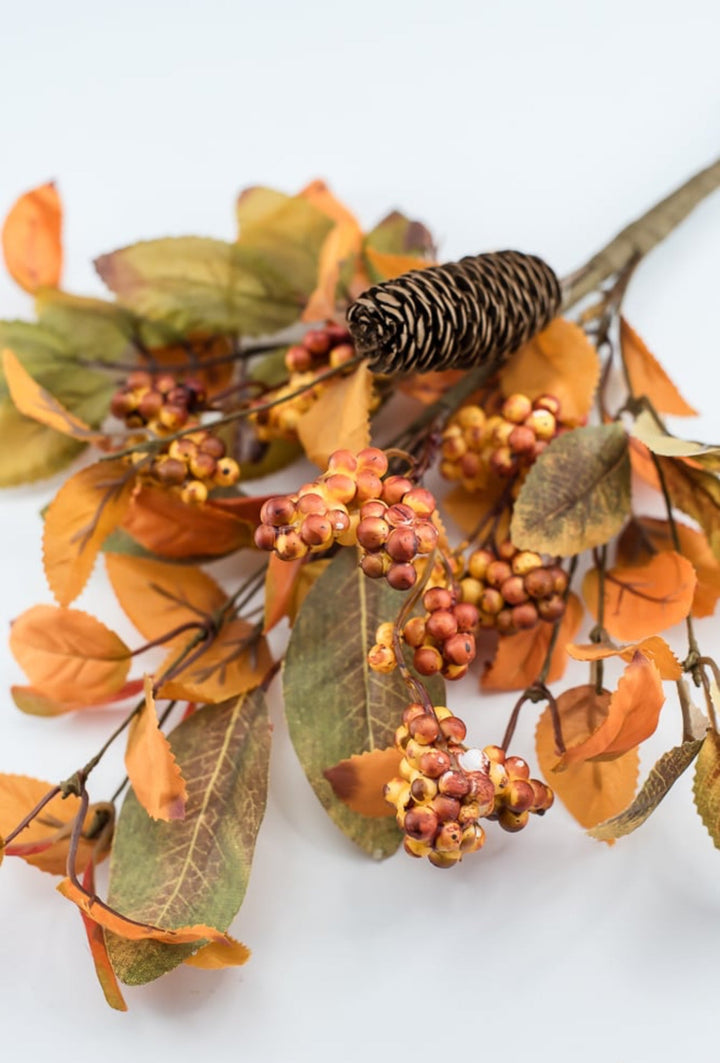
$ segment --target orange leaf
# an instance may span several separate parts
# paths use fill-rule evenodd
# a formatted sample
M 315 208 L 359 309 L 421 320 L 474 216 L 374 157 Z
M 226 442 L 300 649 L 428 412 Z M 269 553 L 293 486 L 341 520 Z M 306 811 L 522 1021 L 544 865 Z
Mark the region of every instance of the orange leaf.
M 81 910 L 81 916 L 86 933 L 97 977 L 106 1000 L 110 1007 L 120 1011 L 127 1011 L 127 1006 L 120 990 L 118 982 L 109 960 L 103 929 L 95 921 L 91 919 Z M 90 894 L 95 894 L 94 863 L 90 861 L 83 875 L 82 882 L 83 888 Z
M 267 633 L 284 617 L 288 615 L 293 595 L 294 587 L 304 563 L 302 558 L 292 561 L 282 561 L 274 552 L 269 559 L 265 580 L 264 611 L 264 619 L 263 634 Z
M 463 534 L 470 535 L 476 530 L 481 519 L 495 508 L 507 487 L 498 476 L 490 475 L 486 486 L 481 489 L 470 491 L 461 484 L 456 484 L 444 497 L 442 501 L 444 512 L 452 519 Z M 495 529 L 496 539 L 501 540 L 509 534 L 510 509 L 506 508 L 501 514 Z
M 302 320 L 310 322 L 334 317 L 337 308 L 336 291 L 340 276 L 340 270 L 344 263 L 357 260 L 362 248 L 363 233 L 356 218 L 330 191 L 327 185 L 322 180 L 314 180 L 300 192 L 299 196 L 337 222 L 325 238 L 319 256 L 317 284 L 302 314 Z
M 720 562 L 715 556 L 703 531 L 690 527 L 676 520 L 675 524 L 680 546 L 680 553 L 692 563 L 697 576 L 697 583 L 693 599 L 691 613 L 693 617 L 700 618 L 713 615 L 720 593 Z M 647 517 L 634 518 L 627 526 L 618 540 L 617 561 L 629 566 L 650 559 L 656 551 L 674 549 L 674 539 L 668 522 Z
M 536 734 L 536 750 L 538 762 L 545 779 L 568 810 L 583 827 L 590 828 L 624 810 L 632 801 L 637 783 L 639 767 L 639 756 L 636 748 L 612 761 L 570 764 L 562 773 L 554 770 L 559 754 L 556 748 L 551 714 L 548 706 L 539 719 Z M 610 697 L 608 691 L 598 695 L 593 685 L 585 685 L 564 692 L 557 698 L 557 710 L 560 717 L 564 739 L 568 745 L 580 743 L 599 727 L 607 715 Z
M 367 816 L 382 817 L 395 815 L 395 811 L 384 798 L 384 785 L 398 774 L 402 755 L 394 746 L 383 749 L 376 749 L 349 757 L 323 772 L 337 797 L 343 801 L 351 810 Z
M 577 744 L 569 745 L 559 762 L 558 769 L 570 764 L 597 758 L 619 756 L 635 748 L 656 730 L 660 711 L 665 700 L 660 674 L 654 663 L 638 651 L 626 667 L 615 691 L 610 698 L 607 716 L 596 730 L 585 739 Z
M 94 430 L 64 407 L 54 396 L 35 381 L 12 351 L 5 349 L 2 353 L 3 367 L 7 384 L 13 403 L 22 414 L 51 428 L 67 436 L 85 442 L 100 444 L 106 437 L 101 433 Z
M 500 383 L 504 396 L 520 391 L 533 399 L 544 393 L 552 394 L 560 401 L 562 421 L 578 424 L 589 413 L 600 374 L 600 361 L 596 350 L 579 326 L 562 318 L 557 318 L 546 328 L 521 348 L 500 372 Z
M 186 338 L 183 344 L 164 347 L 152 347 L 149 352 L 153 362 L 161 366 L 167 366 L 169 371 L 179 375 L 184 373 L 201 381 L 210 397 L 225 389 L 231 382 L 236 362 L 234 354 L 234 338 L 226 335 L 205 335 L 193 333 Z
M 628 445 L 632 472 L 654 490 L 661 491 L 661 487 L 656 468 L 649 449 L 634 436 L 630 435 L 628 439 Z
M 139 802 L 153 819 L 167 821 L 184 819 L 187 796 L 186 785 L 167 738 L 160 729 L 153 694 L 152 678 L 146 675 L 144 681 L 145 704 L 130 722 L 125 758 L 125 768 Z
M 134 472 L 121 460 L 99 462 L 81 470 L 68 479 L 60 489 L 47 510 L 43 533 L 43 558 L 46 577 L 53 593 L 60 605 L 67 606 L 78 596 L 90 575 L 97 555 L 105 539 L 120 523 L 128 510 L 135 481 Z
M 255 525 L 216 505 L 194 505 L 185 503 L 176 495 L 164 489 L 152 487 L 142 487 L 134 496 L 123 521 L 123 529 L 145 549 L 169 559 L 192 559 L 223 556 L 252 544 Z
M 355 453 L 370 444 L 369 414 L 372 394 L 372 374 L 365 364 L 361 364 L 351 375 L 332 381 L 320 395 L 307 412 L 300 416 L 297 427 L 299 437 L 309 459 L 323 469 L 327 467 L 327 459 L 333 451 L 343 447 Z
M 182 927 L 172 930 L 134 921 L 111 909 L 95 896 L 85 891 L 66 877 L 58 884 L 57 889 L 63 896 L 77 905 L 88 917 L 106 930 L 132 941 L 152 940 L 169 944 L 189 944 L 206 940 L 230 943 L 232 939 L 215 928 L 201 924 Z
M 255 638 L 253 625 L 242 619 L 235 619 L 224 625 L 217 635 L 202 653 L 162 684 L 158 692 L 159 697 L 213 703 L 221 702 L 255 688 L 263 681 L 273 664 L 265 638 Z M 178 658 L 178 642 L 158 672 L 162 675 Z
M 638 335 L 622 316 L 620 322 L 620 337 L 623 355 L 633 393 L 637 396 L 645 396 L 650 400 L 657 411 L 676 416 L 697 416 L 697 411 L 686 402 L 675 385 Z
M 481 689 L 486 692 L 524 690 L 536 680 L 542 668 L 553 632 L 553 624 L 540 621 L 535 628 L 499 638 L 497 656 L 481 679 Z M 583 610 L 578 598 L 572 592 L 568 598 L 566 611 L 562 619 L 546 682 L 550 683 L 562 677 L 567 663 L 566 644 L 574 638 L 580 626 Z
M 636 652 L 640 652 L 655 664 L 663 680 L 676 680 L 682 677 L 682 667 L 665 640 L 658 636 L 651 636 L 639 642 L 621 647 L 604 644 L 586 644 L 582 645 L 568 644 L 567 649 L 569 656 L 576 660 L 591 661 L 617 656 L 628 663 L 632 660 Z
M 668 628 L 685 618 L 689 613 L 693 599 L 697 578 L 691 563 L 672 549 L 656 553 L 647 564 L 636 566 L 616 566 L 605 572 L 603 625 L 612 637 L 629 641 L 635 641 Z M 586 574 L 583 584 L 583 594 L 588 608 L 594 617 L 598 618 L 599 578 L 598 569 L 591 569 Z
M 393 279 L 407 272 L 421 270 L 433 264 L 430 260 L 415 255 L 381 252 L 367 245 L 364 251 L 365 257 L 372 270 L 378 277 L 379 281 Z
M 424 405 L 430 405 L 434 403 L 444 395 L 446 391 L 464 375 L 464 370 L 450 370 L 432 371 L 425 373 L 413 374 L 405 378 L 400 378 L 397 382 L 398 389 L 404 393 L 414 398 Z
M 226 940 L 222 942 L 212 942 L 202 947 L 194 954 L 185 958 L 183 962 L 187 965 L 202 969 L 213 970 L 242 965 L 250 958 L 251 953 L 247 946 L 226 934 Z
M 174 629 L 191 622 L 197 623 L 221 609 L 227 601 L 227 596 L 212 578 L 200 568 L 121 554 L 107 553 L 105 559 L 109 578 L 122 609 L 145 638 L 152 640 L 165 636 Z
M 10 634 L 10 646 L 13 654 L 35 688 L 42 694 L 53 700 L 94 705 L 121 689 L 126 679 L 130 665 L 130 652 L 120 638 L 97 619 L 82 611 L 38 604 L 13 621 Z
M 77 700 L 67 701 L 58 701 L 48 697 L 35 688 L 28 686 L 20 686 L 16 685 L 11 687 L 11 695 L 16 706 L 21 711 L 29 715 L 48 717 L 62 715 L 69 712 L 84 709 L 89 707 L 86 703 Z M 129 680 L 124 685 L 101 701 L 92 703 L 92 707 L 98 707 L 120 702 L 139 693 L 142 689 L 143 685 L 141 680 Z
M 42 287 L 56 287 L 59 283 L 62 266 L 62 208 L 55 184 L 51 182 L 37 187 L 21 196 L 14 204 L 6 217 L 2 230 L 2 248 L 8 272 L 23 289 L 32 294 Z
M 50 800 L 28 826 L 5 847 L 5 856 L 18 856 L 42 871 L 59 875 L 65 874 L 69 850 L 69 839 L 73 823 L 80 810 L 80 799 L 72 795 L 64 798 L 59 794 Z M 0 837 L 6 838 L 54 786 L 50 783 L 22 775 L 0 774 Z M 92 857 L 96 842 L 80 837 L 75 867 L 84 867 Z M 95 817 L 95 807 L 89 807 L 83 827 L 88 828 Z M 107 848 L 100 855 L 106 854 Z

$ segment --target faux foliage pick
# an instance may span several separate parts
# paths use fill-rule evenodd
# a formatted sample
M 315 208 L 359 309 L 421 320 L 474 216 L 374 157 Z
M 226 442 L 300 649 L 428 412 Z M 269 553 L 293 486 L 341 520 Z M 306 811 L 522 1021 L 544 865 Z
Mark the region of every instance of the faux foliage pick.
M 319 180 L 293 196 L 256 186 L 237 198 L 238 238 L 226 242 L 192 237 L 146 241 L 103 256 L 95 263 L 113 298 L 78 297 L 60 288 L 62 208 L 53 184 L 21 195 L 3 224 L 2 243 L 8 271 L 35 298 L 37 321 L 0 321 L 4 374 L 0 399 L 0 484 L 17 484 L 56 474 L 84 452 L 44 514 L 43 565 L 54 604 L 31 605 L 12 625 L 11 648 L 29 682 L 11 692 L 19 710 L 40 717 L 115 705 L 106 743 L 58 783 L 0 774 L 0 856 L 17 856 L 62 879 L 58 888 L 81 912 L 100 983 L 110 1006 L 125 1009 L 119 983 L 144 984 L 182 963 L 211 969 L 246 962 L 249 950 L 227 934 L 244 896 L 266 801 L 271 734 L 264 692 L 280 668 L 289 735 L 317 797 L 338 827 L 370 856 L 386 857 L 398 849 L 446 869 L 483 847 L 488 820 L 513 833 L 560 799 L 591 836 L 609 843 L 639 827 L 694 760 L 696 809 L 720 848 L 717 701 L 720 669 L 698 646 L 692 621 L 714 613 L 720 593 L 720 447 L 670 436 L 662 418 L 695 413 L 621 312 L 624 293 L 637 262 L 720 182 L 717 162 L 631 225 L 571 277 L 560 280 L 542 259 L 508 250 L 438 266 L 428 229 L 395 212 L 367 233 Z M 519 693 L 504 735 L 482 748 L 466 746 L 466 725 L 448 705 L 457 682 Z M 100 620 L 74 606 L 101 554 L 118 602 L 139 633 L 130 647 Z M 679 737 L 638 787 L 639 747 L 676 708 Z M 125 772 L 114 795 L 90 795 L 93 769 L 113 743 L 125 742 Z M 544 703 L 537 725 L 536 769 L 510 749 L 518 714 L 529 703 Z M 373 417 L 401 394 L 416 405 L 393 439 L 382 437 Z M 647 517 L 631 484 L 631 469 L 658 493 L 666 515 Z M 258 495 L 252 482 L 282 469 L 294 487 L 287 495 Z M 235 581 L 221 587 L 202 566 L 219 557 L 237 558 Z M 281 620 L 291 627 L 283 662 L 272 658 L 266 636 Z M 678 661 L 661 634 L 678 623 L 687 628 L 687 655 Z M 588 663 L 587 683 L 562 689 L 567 656 Z M 110 855 L 107 898 L 96 895 L 95 866 Z M 153 675 L 136 659 L 160 646 L 166 657 Z M 686 678 L 702 690 L 707 719 L 692 706 Z M 614 404 L 607 384 L 619 366 L 625 396 Z M 306 455 L 319 469 L 306 483 L 294 464 Z M 444 529 L 448 516 L 466 536 L 455 544 Z M 593 622 L 588 636 L 578 641 L 585 609 Z M 586 300 L 576 320 L 557 316 Z

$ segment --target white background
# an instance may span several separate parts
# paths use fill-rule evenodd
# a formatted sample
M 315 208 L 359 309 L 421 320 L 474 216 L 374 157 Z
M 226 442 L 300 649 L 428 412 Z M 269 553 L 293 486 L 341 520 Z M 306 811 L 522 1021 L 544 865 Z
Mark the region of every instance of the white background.
M 720 145 L 719 10 L 716 0 L 580 3 L 576 0 L 329 3 L 124 0 L 123 4 L 38 0 L 32 5 L 5 5 L 0 21 L 0 215 L 27 188 L 56 177 L 66 205 L 66 287 L 76 292 L 101 293 L 90 265 L 93 256 L 138 239 L 185 232 L 233 238 L 233 197 L 242 186 L 264 182 L 290 192 L 321 175 L 369 226 L 395 205 L 428 222 L 446 258 L 507 245 L 543 254 L 560 274 L 575 268 L 620 227 L 716 156 Z M 233 930 L 255 951 L 247 967 L 219 975 L 185 969 L 127 995 L 129 1014 L 111 1013 L 96 986 L 78 914 L 39 872 L 7 859 L 0 874 L 0 1017 L 6 1058 L 103 1059 L 247 1060 L 251 1063 L 378 1059 L 517 1059 L 626 1063 L 713 1054 L 720 938 L 720 858 L 692 808 L 689 777 L 682 779 L 646 827 L 611 849 L 587 839 L 561 807 L 516 837 L 492 830 L 485 850 L 448 874 L 400 856 L 380 866 L 364 859 L 325 817 L 293 757 L 276 695 L 271 793 L 248 894 Z M 626 314 L 705 416 L 690 431 L 719 441 L 717 300 L 720 265 L 720 195 L 714 196 L 642 266 L 629 291 Z M 24 716 L 1 694 L 0 769 L 57 780 L 93 754 L 116 715 L 98 712 L 48 722 Z M 41 571 L 39 510 L 62 480 L 4 493 L 0 537 L 3 629 L 23 608 L 51 600 Z M 476 743 L 499 740 L 512 698 L 464 697 L 451 694 Z M 99 574 L 78 603 L 133 639 Z M 642 765 L 679 740 L 677 708 L 671 697 Z M 28 316 L 31 302 L 4 277 L 0 282 L 0 316 Z M 112 757 L 96 772 L 95 797 L 111 793 L 122 769 Z M 518 731 L 517 751 L 532 756 L 532 708 Z M 23 680 L 2 642 L 2 685 Z M 701 645 L 712 654 L 719 624 L 700 623 Z

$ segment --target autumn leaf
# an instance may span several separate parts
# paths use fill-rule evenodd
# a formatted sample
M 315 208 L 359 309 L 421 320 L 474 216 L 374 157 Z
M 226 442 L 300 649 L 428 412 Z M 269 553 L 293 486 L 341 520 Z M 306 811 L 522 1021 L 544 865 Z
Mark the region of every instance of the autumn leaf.
M 10 692 L 16 707 L 26 714 L 43 717 L 50 717 L 84 709 L 90 707 L 87 703 L 76 699 L 68 701 L 60 701 L 50 698 L 35 688 L 28 686 L 15 686 L 10 687 Z M 91 704 L 95 708 L 119 702 L 136 695 L 142 690 L 143 686 L 142 680 L 129 680 L 116 691 L 98 701 Z
M 184 503 L 179 497 L 161 488 L 143 486 L 133 497 L 122 523 L 122 528 L 145 549 L 168 560 L 198 560 L 224 556 L 252 544 L 254 528 L 257 526 L 227 510 L 210 504 L 198 505 Z
M 37 692 L 55 701 L 94 705 L 123 688 L 130 666 L 130 651 L 123 641 L 100 621 L 83 611 L 39 604 L 26 611 L 13 622 L 10 633 L 10 649 Z
M 398 390 L 412 397 L 424 405 L 431 405 L 438 401 L 464 374 L 463 370 L 448 369 L 447 370 L 413 374 L 407 377 L 400 378 L 397 383 Z
M 30 824 L 4 848 L 5 856 L 19 856 L 29 864 L 51 874 L 64 875 L 66 870 L 72 826 L 81 809 L 80 799 L 72 795 L 64 798 L 58 793 L 43 808 Z M 22 775 L 0 774 L 0 837 L 6 838 L 55 786 L 51 783 Z M 80 836 L 75 868 L 84 868 L 93 855 L 95 840 Z M 85 817 L 84 829 L 88 829 L 95 818 L 95 808 L 91 805 Z M 108 852 L 106 846 L 95 855 L 99 860 Z
M 78 471 L 63 484 L 48 508 L 43 533 L 43 558 L 46 577 L 53 593 L 60 605 L 67 606 L 78 596 L 90 575 L 98 553 L 105 539 L 122 521 L 129 507 L 135 481 L 134 472 L 120 459 L 100 462 Z
M 125 613 L 142 635 L 150 641 L 166 636 L 175 629 L 193 623 L 199 626 L 206 618 L 210 618 L 227 603 L 227 596 L 214 580 L 201 568 L 106 552 L 105 559 L 108 575 L 118 601 Z
M 162 683 L 158 692 L 159 697 L 213 703 L 217 703 L 255 688 L 263 682 L 274 663 L 266 640 L 258 635 L 253 625 L 242 619 L 233 619 L 224 624 L 202 653 L 180 666 L 168 680 Z M 183 652 L 182 644 L 178 640 L 157 673 L 165 674 Z
M 720 736 L 713 729 L 708 731 L 697 758 L 693 787 L 694 800 L 699 815 L 713 841 L 715 847 L 720 848 Z
M 480 680 L 482 692 L 523 690 L 536 681 L 542 669 L 553 634 L 553 625 L 542 621 L 534 628 L 499 638 L 497 653 L 492 663 Z M 566 645 L 574 638 L 580 626 L 583 610 L 578 598 L 572 592 L 568 598 L 566 610 L 562 618 L 546 681 L 550 684 L 563 676 L 567 662 Z
M 79 296 L 52 288 L 44 288 L 35 296 L 35 308 L 40 325 L 62 339 L 75 356 L 97 363 L 109 363 L 132 358 L 135 352 L 135 343 L 140 342 L 148 349 L 163 341 L 163 333 L 157 327 L 141 320 L 115 302 Z M 153 358 L 158 357 L 153 350 Z
M 651 488 L 659 492 L 662 490 L 653 458 L 648 448 L 635 437 L 630 435 L 628 439 L 629 454 L 632 473 Z
M 408 272 L 421 270 L 433 264 L 431 260 L 412 254 L 403 254 L 382 252 L 367 245 L 364 250 L 364 257 L 372 283 L 380 283 L 400 276 Z
M 304 560 L 300 558 L 293 561 L 283 561 L 274 552 L 270 556 L 266 573 L 264 589 L 264 618 L 263 633 L 267 634 L 283 617 L 287 616 L 293 596 L 295 584 L 304 565 Z
M 656 730 L 660 711 L 665 700 L 661 677 L 654 663 L 640 652 L 636 652 L 624 671 L 616 689 L 610 698 L 607 714 L 599 727 L 581 742 L 571 744 L 565 739 L 566 751 L 562 756 L 556 770 L 560 770 L 568 765 L 598 757 L 606 758 L 619 756 L 635 748 Z
M 372 374 L 365 364 L 360 364 L 351 375 L 330 382 L 307 412 L 300 416 L 297 427 L 298 434 L 309 459 L 324 470 L 327 466 L 327 459 L 334 450 L 345 448 L 355 453 L 370 444 L 369 416 L 372 392 Z
M 637 795 L 628 808 L 617 815 L 598 824 L 588 831 L 591 836 L 598 840 L 611 842 L 634 831 L 645 822 L 663 799 L 680 776 L 694 760 L 703 744 L 703 740 L 691 739 L 663 754 L 652 768 L 646 780 Z
M 562 420 L 567 423 L 578 424 L 589 414 L 600 375 L 600 360 L 596 350 L 579 326 L 562 318 L 556 318 L 550 325 L 517 351 L 500 372 L 500 386 L 505 397 L 520 391 L 533 399 L 543 394 L 552 394 L 559 400 Z
M 81 916 L 85 930 L 97 978 L 109 1006 L 116 1010 L 126 1011 L 127 1007 L 110 963 L 102 927 L 81 910 Z M 91 859 L 83 875 L 82 882 L 83 889 L 90 895 L 95 895 L 94 863 Z
M 560 753 L 556 750 L 551 712 L 549 706 L 540 717 L 536 732 L 536 754 L 542 774 L 559 799 L 582 827 L 590 828 L 622 812 L 633 800 L 639 769 L 639 755 L 637 748 L 611 761 L 572 763 L 562 772 L 554 771 Z M 567 745 L 582 743 L 600 726 L 607 715 L 610 698 L 608 691 L 598 695 L 593 684 L 572 688 L 562 693 L 556 702 L 564 739 Z
M 698 413 L 684 399 L 665 371 L 650 352 L 640 337 L 621 315 L 620 322 L 620 338 L 624 362 L 634 396 L 646 396 L 659 412 L 677 416 L 694 416 Z
M 2 229 L 2 245 L 6 266 L 11 276 L 26 292 L 33 293 L 43 286 L 55 287 L 59 284 L 62 267 L 62 208 L 55 184 L 51 182 L 37 187 L 21 196 L 14 204 L 5 219 Z
M 593 661 L 617 656 L 626 662 L 631 662 L 636 652 L 640 652 L 655 664 L 663 680 L 678 680 L 683 674 L 681 665 L 665 640 L 658 636 L 651 636 L 629 645 L 617 646 L 600 643 L 594 643 L 581 645 L 568 644 L 566 648 L 569 656 L 576 660 Z
M 167 367 L 169 372 L 179 375 L 185 374 L 201 381 L 209 397 L 213 397 L 231 384 L 236 364 L 237 340 L 231 335 L 208 333 L 204 330 L 190 331 L 181 344 L 176 342 L 151 348 L 151 357 L 160 367 Z
M 171 928 L 201 922 L 227 930 L 243 900 L 251 868 L 256 837 L 265 811 L 270 738 L 266 701 L 261 690 L 219 705 L 199 708 L 171 733 L 172 747 L 188 788 L 185 820 L 172 822 L 152 821 L 131 791 L 126 797 L 117 824 L 110 870 L 108 903 L 135 919 Z M 108 951 L 116 974 L 126 984 L 142 984 L 160 976 L 185 960 L 195 949 L 191 944 L 179 947 L 151 941 L 133 942 L 108 934 Z M 232 949 L 232 939 L 222 936 Z
M 140 804 L 153 819 L 169 821 L 184 819 L 187 796 L 186 785 L 167 738 L 160 729 L 153 693 L 152 677 L 146 676 L 144 680 L 145 703 L 130 722 L 125 755 L 125 767 L 131 784 Z
M 226 935 L 214 927 L 202 924 L 180 926 L 170 929 L 131 919 L 110 907 L 95 896 L 88 893 L 68 878 L 64 878 L 56 887 L 62 896 L 76 904 L 82 913 L 105 930 L 132 942 L 150 941 L 172 945 L 195 944 L 206 940 L 221 942 L 226 941 Z
M 366 656 L 379 623 L 398 612 L 398 596 L 383 580 L 368 580 L 359 568 L 355 550 L 345 549 L 339 553 L 310 589 L 295 620 L 283 667 L 283 689 L 286 715 L 293 745 L 318 799 L 339 828 L 367 853 L 378 857 L 389 856 L 399 845 L 401 835 L 393 821 L 358 815 L 337 798 L 324 774 L 327 768 L 358 753 L 391 746 L 403 710 L 408 701 L 408 691 L 397 672 L 386 675 L 370 671 Z M 427 684 L 435 704 L 444 704 L 443 684 L 436 679 Z
M 646 446 L 651 452 L 662 456 L 694 458 L 705 455 L 720 455 L 720 447 L 682 439 L 669 433 L 659 426 L 654 416 L 648 410 L 644 410 L 636 417 L 631 429 L 632 435 Z
M 197 952 L 186 957 L 182 962 L 186 965 L 207 970 L 214 970 L 243 965 L 250 958 L 251 952 L 244 944 L 227 934 L 225 939 L 221 942 L 211 942 L 201 947 Z
M 612 637 L 629 641 L 636 641 L 668 628 L 684 619 L 690 612 L 697 580 L 692 563 L 673 550 L 665 550 L 655 554 L 645 565 L 631 566 L 615 566 L 606 571 L 603 582 L 604 590 L 603 626 Z M 600 579 L 598 570 L 594 568 L 587 572 L 583 582 L 583 596 L 590 612 L 597 619 L 599 612 L 599 591 Z
M 511 539 L 520 548 L 562 556 L 569 556 L 605 543 L 619 531 L 627 518 L 630 508 L 630 467 L 626 434 L 620 425 L 612 424 L 575 429 L 554 439 L 533 465 L 518 495 L 511 524 Z
M 12 351 L 7 349 L 2 352 L 3 368 L 7 385 L 12 399 L 20 413 L 80 442 L 97 444 L 106 440 L 104 434 L 96 431 L 75 416 L 47 391 L 38 384 L 26 370 Z
M 402 755 L 394 746 L 383 749 L 377 748 L 341 761 L 323 773 L 337 797 L 341 800 L 353 811 L 366 816 L 385 817 L 395 815 L 395 809 L 384 799 L 384 785 L 398 774 Z
M 317 283 L 302 314 L 302 321 L 311 322 L 331 318 L 335 315 L 337 308 L 337 291 L 340 279 L 341 267 L 347 263 L 352 264 L 353 273 L 357 270 L 357 261 L 362 249 L 363 238 L 362 231 L 355 217 L 333 199 L 338 208 L 332 206 L 324 196 L 322 208 L 335 220 L 335 225 L 326 237 L 321 249 L 319 257 Z
M 697 619 L 713 615 L 720 593 L 720 561 L 715 557 L 703 532 L 676 520 L 674 526 L 679 542 L 679 552 L 691 562 L 696 573 L 697 581 L 690 614 Z M 633 565 L 650 559 L 658 551 L 674 549 L 675 542 L 669 522 L 647 517 L 637 517 L 630 521 L 619 538 L 617 545 L 617 561 L 623 565 Z
M 692 467 L 681 458 L 664 457 L 658 456 L 657 460 L 664 477 L 673 506 L 683 511 L 698 523 L 706 535 L 714 556 L 720 560 L 720 480 L 710 472 Z

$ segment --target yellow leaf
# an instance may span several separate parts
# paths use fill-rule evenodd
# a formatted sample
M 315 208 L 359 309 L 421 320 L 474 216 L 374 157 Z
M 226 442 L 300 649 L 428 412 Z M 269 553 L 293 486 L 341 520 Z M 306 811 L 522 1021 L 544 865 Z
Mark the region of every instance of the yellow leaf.
M 365 364 L 360 364 L 352 374 L 330 382 L 309 410 L 300 417 L 297 428 L 300 439 L 309 459 L 324 470 L 327 466 L 327 459 L 333 451 L 342 448 L 357 452 L 370 444 L 369 416 L 372 392 L 372 374 Z
M 580 327 L 562 318 L 557 318 L 546 328 L 521 348 L 500 372 L 501 389 L 505 397 L 520 391 L 533 399 L 542 394 L 552 394 L 560 401 L 562 421 L 574 424 L 581 422 L 589 413 L 600 374 L 600 360 L 596 350 Z
M 225 624 L 205 650 L 160 686 L 158 697 L 212 703 L 220 702 L 255 688 L 263 681 L 273 664 L 271 655 L 265 639 L 255 637 L 253 626 L 243 619 L 235 619 Z M 158 672 L 163 675 L 178 658 L 181 647 L 178 641 Z
M 32 294 L 42 287 L 56 287 L 59 283 L 62 266 L 62 208 L 55 184 L 51 182 L 37 187 L 21 196 L 9 211 L 2 228 L 2 248 L 8 272 L 23 289 Z
M 90 918 L 106 930 L 132 941 L 152 940 L 169 944 L 189 944 L 206 939 L 217 942 L 231 942 L 228 936 L 215 928 L 201 924 L 183 927 L 172 930 L 134 921 L 111 909 L 98 898 L 83 890 L 80 886 L 66 878 L 58 884 L 57 889 L 63 896 L 74 903 Z
M 612 637 L 629 641 L 635 641 L 669 628 L 683 619 L 689 614 L 693 599 L 697 578 L 691 563 L 672 549 L 656 553 L 645 565 L 613 567 L 605 572 L 603 626 Z M 591 569 L 586 574 L 583 584 L 583 594 L 590 613 L 597 619 L 599 604 L 599 574 L 597 569 Z
M 192 622 L 198 623 L 226 605 L 227 596 L 214 580 L 200 568 L 120 554 L 106 553 L 105 560 L 109 578 L 119 602 L 125 613 L 145 638 L 152 640 L 165 636 L 176 628 Z
M 347 758 L 323 772 L 334 792 L 351 810 L 367 816 L 382 817 L 395 815 L 395 810 L 384 798 L 384 785 L 398 774 L 402 754 L 393 746 L 382 749 L 377 749 Z
M 693 786 L 694 797 L 697 810 L 716 847 L 720 849 L 720 737 L 714 730 L 709 730 L 698 755 Z
M 57 399 L 35 381 L 12 351 L 6 349 L 2 353 L 3 367 L 8 388 L 14 404 L 23 415 L 76 440 L 88 443 L 102 443 L 106 437 L 92 428 L 65 408 Z
M 195 953 L 182 961 L 187 965 L 202 969 L 213 970 L 242 965 L 250 958 L 251 952 L 244 944 L 226 934 L 226 940 L 222 942 L 212 942 L 202 947 Z
M 43 558 L 46 577 L 53 593 L 60 605 L 67 606 L 78 596 L 90 575 L 100 548 L 107 537 L 122 521 L 129 507 L 135 480 L 134 472 L 121 459 L 93 464 L 81 470 L 66 481 L 48 507 L 43 532 Z
M 103 701 L 122 688 L 130 668 L 130 651 L 121 639 L 97 619 L 82 611 L 39 604 L 26 611 L 13 622 L 10 633 L 11 651 L 35 688 L 43 695 L 55 701 L 93 705 Z
M 538 762 L 545 779 L 574 818 L 585 828 L 590 828 L 623 811 L 633 799 L 638 778 L 639 756 L 636 748 L 612 761 L 569 764 L 566 770 L 557 773 L 554 769 L 560 753 L 556 748 L 551 714 L 549 706 L 540 717 L 536 733 L 536 751 Z M 607 713 L 610 697 L 608 691 L 598 695 L 593 685 L 585 685 L 564 692 L 557 698 L 557 710 L 560 718 L 564 740 L 568 744 L 579 744 L 600 726 Z
M 665 371 L 650 352 L 642 340 L 622 316 L 620 322 L 620 337 L 624 360 L 634 395 L 648 397 L 658 412 L 679 416 L 696 416 L 697 411 L 687 403 Z
M 617 656 L 629 663 L 638 651 L 653 662 L 664 680 L 676 680 L 682 677 L 682 667 L 665 640 L 658 636 L 651 636 L 636 643 L 620 647 L 601 643 L 583 644 L 585 645 L 568 644 L 567 649 L 568 655 L 577 660 L 592 661 Z
M 655 665 L 641 653 L 637 652 L 625 669 L 616 690 L 611 696 L 606 717 L 597 729 L 581 742 L 570 745 L 566 742 L 567 748 L 558 765 L 558 769 L 577 762 L 619 756 L 635 748 L 656 730 L 660 711 L 665 700 L 661 677 Z
M 496 657 L 481 679 L 481 689 L 486 692 L 524 690 L 537 679 L 543 665 L 553 632 L 553 624 L 540 621 L 535 628 L 500 638 Z M 572 592 L 568 598 L 565 614 L 562 618 L 546 681 L 550 683 L 562 677 L 567 662 L 566 644 L 574 638 L 580 626 L 583 609 L 578 599 Z
M 145 705 L 133 718 L 129 726 L 125 760 L 126 771 L 139 802 L 153 819 L 166 821 L 184 819 L 187 796 L 186 785 L 167 738 L 160 729 L 153 693 L 152 677 L 144 676 Z

